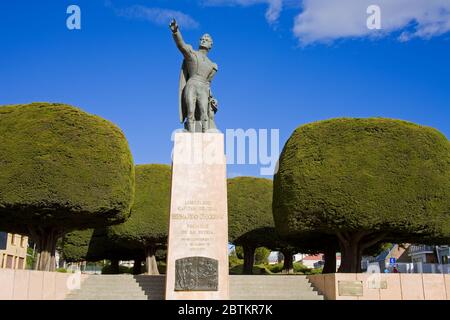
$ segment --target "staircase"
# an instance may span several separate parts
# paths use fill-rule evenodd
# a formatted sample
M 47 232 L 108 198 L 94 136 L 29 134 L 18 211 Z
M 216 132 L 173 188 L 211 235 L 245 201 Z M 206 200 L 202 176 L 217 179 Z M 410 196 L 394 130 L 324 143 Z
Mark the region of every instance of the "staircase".
M 82 282 L 80 289 L 71 291 L 66 297 L 67 300 L 160 300 L 164 299 L 164 294 L 165 276 L 149 276 L 141 275 L 137 276 L 125 275 L 92 275 Z
M 137 276 L 125 275 L 92 275 L 83 281 L 79 290 L 74 290 L 67 295 L 65 299 L 72 300 L 163 300 L 164 296 L 165 276 L 151 276 L 141 275 Z M 235 300 L 323 300 L 323 296 L 319 295 L 312 287 L 306 276 L 296 275 L 234 275 L 230 277 L 230 299 Z
M 323 300 L 323 296 L 318 294 L 312 286 L 306 276 L 300 275 L 235 275 L 230 277 L 230 299 L 235 300 Z

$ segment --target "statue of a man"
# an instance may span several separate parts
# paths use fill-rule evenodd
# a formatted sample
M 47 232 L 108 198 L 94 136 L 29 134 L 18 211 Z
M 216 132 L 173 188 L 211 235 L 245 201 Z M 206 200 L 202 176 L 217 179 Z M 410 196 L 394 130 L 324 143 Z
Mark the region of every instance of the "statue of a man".
M 213 78 L 218 69 L 217 64 L 213 63 L 207 56 L 213 45 L 213 40 L 209 34 L 205 34 L 201 37 L 198 51 L 194 50 L 191 45 L 185 43 L 179 30 L 176 20 L 174 18 L 170 24 L 175 43 L 184 57 L 180 79 L 179 95 L 180 103 L 180 121 L 185 124 L 185 128 L 190 132 L 205 132 L 216 127 L 214 121 L 214 115 L 217 111 L 217 100 L 212 97 L 210 86 Z

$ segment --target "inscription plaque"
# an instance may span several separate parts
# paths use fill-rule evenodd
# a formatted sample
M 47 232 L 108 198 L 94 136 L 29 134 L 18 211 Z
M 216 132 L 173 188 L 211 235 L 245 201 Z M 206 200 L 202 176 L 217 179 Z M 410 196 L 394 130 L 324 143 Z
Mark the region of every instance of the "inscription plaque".
M 198 257 L 189 257 L 175 260 L 175 291 L 218 291 L 218 260 L 210 258 L 197 256 Z
M 338 292 L 340 296 L 363 296 L 363 282 L 361 281 L 338 281 Z

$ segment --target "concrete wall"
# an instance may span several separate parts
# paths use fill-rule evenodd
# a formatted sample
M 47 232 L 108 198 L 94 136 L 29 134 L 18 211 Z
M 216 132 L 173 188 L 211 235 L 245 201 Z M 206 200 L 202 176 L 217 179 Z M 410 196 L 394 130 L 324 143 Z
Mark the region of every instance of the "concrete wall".
M 337 273 L 335 274 L 313 275 L 307 277 L 313 285 L 328 300 L 450 300 L 450 274 L 404 274 L 398 273 L 384 274 L 370 274 L 366 273 L 356 274 Z M 362 281 L 363 288 L 363 292 L 362 296 L 339 295 L 339 281 Z
M 60 300 L 64 299 L 67 293 L 77 285 L 77 276 L 74 274 L 25 270 L 0 269 L 0 300 Z M 84 275 L 80 275 L 80 284 L 87 277 Z
M 329 300 L 450 300 L 450 274 L 375 274 L 376 278 L 369 278 L 370 274 L 365 273 L 357 274 L 340 274 L 311 275 L 307 277 L 315 288 Z M 80 284 L 89 276 L 81 274 L 77 280 L 76 274 L 23 270 L 0 269 L 0 300 L 62 300 L 78 283 L 78 279 Z M 339 281 L 362 281 L 363 287 L 363 296 L 339 296 Z M 374 280 L 384 283 L 376 288 L 368 284 Z

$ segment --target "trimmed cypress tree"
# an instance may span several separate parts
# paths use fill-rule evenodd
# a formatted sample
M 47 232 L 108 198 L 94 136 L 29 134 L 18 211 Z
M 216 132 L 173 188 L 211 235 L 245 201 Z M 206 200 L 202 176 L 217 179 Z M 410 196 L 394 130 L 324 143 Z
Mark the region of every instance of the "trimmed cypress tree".
M 298 127 L 287 142 L 279 159 L 279 170 L 274 179 L 274 197 L 273 208 L 276 228 L 281 235 L 290 238 L 301 237 L 310 232 L 335 235 L 338 239 L 342 256 L 341 272 L 360 272 L 362 251 L 382 241 L 407 242 L 417 242 L 421 239 L 448 239 L 450 232 L 450 144 L 446 137 L 435 129 L 397 120 L 376 118 L 362 119 L 343 118 L 318 122 Z
M 141 249 L 145 253 L 147 270 L 147 274 L 159 274 L 156 262 L 155 253 L 158 248 L 164 248 L 167 242 L 170 202 L 171 167 L 169 165 L 155 164 L 137 165 L 135 170 L 136 176 L 136 187 L 135 198 L 131 212 L 131 216 L 125 223 L 108 227 L 108 236 L 118 242 L 122 243 L 131 248 Z
M 125 137 L 119 128 L 110 122 L 67 105 L 47 103 L 34 103 L 25 105 L 0 106 L 0 229 L 26 234 L 35 241 L 40 252 L 40 258 L 37 266 L 38 270 L 53 270 L 56 242 L 59 237 L 73 230 L 106 225 L 125 221 L 129 215 L 134 193 L 134 167 L 132 157 Z
M 97 241 L 93 241 L 92 238 L 94 233 L 94 229 L 87 229 L 85 230 L 77 230 L 66 234 L 63 238 L 63 252 L 64 260 L 68 262 L 82 262 L 86 261 L 95 262 L 106 258 L 103 250 L 104 246 L 95 246 L 99 249 L 102 249 L 101 252 L 98 251 L 94 253 L 91 246 L 91 252 L 89 252 L 91 242 L 98 243 L 107 244 L 101 237 L 97 237 Z
M 109 237 L 105 227 L 95 229 L 77 230 L 69 233 L 64 236 L 63 243 L 63 256 L 67 262 L 84 262 L 82 261 L 95 262 L 101 260 L 107 259 L 111 261 L 111 269 L 112 273 L 119 273 L 119 260 L 135 260 L 134 274 L 140 274 L 140 263 L 145 258 L 142 250 L 127 247 L 122 243 L 118 243 Z
M 244 274 L 252 274 L 254 259 L 254 253 L 256 248 L 262 246 L 272 247 L 272 243 L 268 243 L 266 228 L 273 228 L 272 203 L 272 181 L 268 179 L 249 177 L 237 177 L 228 180 L 228 190 L 227 188 L 228 200 L 229 232 L 229 242 L 243 247 L 244 255 Z
M 66 261 L 71 262 L 79 262 L 83 261 L 94 262 L 105 259 L 112 260 L 143 260 L 144 256 L 143 251 L 128 247 L 125 244 L 116 242 L 108 236 L 107 227 L 94 229 L 78 230 L 69 233 L 64 236 L 63 243 L 63 254 Z

